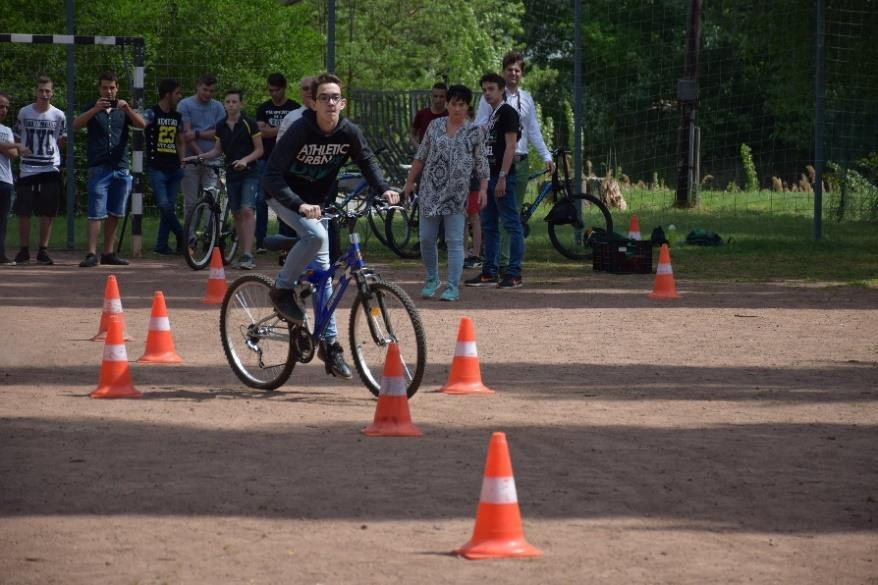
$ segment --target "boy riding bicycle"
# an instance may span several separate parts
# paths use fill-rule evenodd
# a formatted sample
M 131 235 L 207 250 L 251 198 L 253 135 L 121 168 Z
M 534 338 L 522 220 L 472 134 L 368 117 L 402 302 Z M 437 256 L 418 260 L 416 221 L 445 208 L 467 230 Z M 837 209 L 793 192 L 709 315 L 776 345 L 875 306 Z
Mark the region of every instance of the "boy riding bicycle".
M 329 239 L 325 221 L 321 221 L 321 210 L 333 188 L 339 169 L 350 159 L 359 167 L 373 192 L 379 192 L 391 205 L 399 202 L 399 195 L 388 186 L 359 128 L 340 115 L 346 104 L 341 92 L 341 79 L 326 72 L 312 82 L 311 93 L 315 101 L 314 110 L 306 111 L 278 141 L 268 161 L 262 181 L 267 203 L 282 221 L 294 229 L 299 236 L 299 240 L 289 253 L 270 293 L 270 297 L 279 315 L 292 324 L 299 325 L 305 321 L 304 311 L 295 289 L 299 277 L 307 269 L 327 270 L 330 266 Z M 325 362 L 327 373 L 345 378 L 352 378 L 351 369 L 345 361 L 342 348 L 337 339 L 337 328 L 334 314 L 323 335 L 317 355 Z M 327 281 L 326 299 L 332 295 L 331 282 Z

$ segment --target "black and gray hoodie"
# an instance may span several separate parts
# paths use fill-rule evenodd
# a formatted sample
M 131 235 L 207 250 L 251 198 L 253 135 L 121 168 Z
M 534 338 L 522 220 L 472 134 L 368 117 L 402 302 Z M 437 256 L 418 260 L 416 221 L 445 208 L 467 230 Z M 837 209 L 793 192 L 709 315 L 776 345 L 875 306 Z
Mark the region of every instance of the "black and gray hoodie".
M 384 178 L 373 154 L 366 144 L 361 131 L 356 125 L 341 116 L 336 127 L 330 134 L 326 134 L 317 126 L 316 113 L 308 109 L 289 129 L 277 143 L 268 160 L 262 183 L 267 199 L 275 199 L 287 208 L 297 211 L 301 204 L 324 205 L 328 194 L 332 191 L 339 169 L 350 159 L 359 167 L 374 193 L 382 193 L 390 188 Z

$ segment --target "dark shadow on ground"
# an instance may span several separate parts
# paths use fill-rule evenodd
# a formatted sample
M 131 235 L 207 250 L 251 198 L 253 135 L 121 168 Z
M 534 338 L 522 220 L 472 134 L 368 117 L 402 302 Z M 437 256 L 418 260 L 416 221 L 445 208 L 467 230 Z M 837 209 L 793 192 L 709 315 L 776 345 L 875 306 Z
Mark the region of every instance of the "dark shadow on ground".
M 534 362 L 506 364 L 481 364 L 482 379 L 490 388 L 528 400 L 599 400 L 622 401 L 660 400 L 701 401 L 742 401 L 808 404 L 814 403 L 871 402 L 878 400 L 878 366 L 874 364 L 827 362 L 811 368 L 661 366 L 649 364 L 605 365 L 590 364 L 552 365 L 552 383 L 534 383 L 533 380 L 546 380 L 546 365 Z M 297 366 L 288 382 L 278 392 L 270 393 L 250 389 L 238 381 L 228 366 L 163 366 L 131 364 L 132 377 L 136 386 L 159 391 L 149 399 L 202 401 L 218 398 L 270 398 L 280 401 L 310 401 L 308 389 L 334 383 L 323 372 L 323 364 L 315 363 Z M 35 392 L 60 385 L 80 384 L 89 392 L 97 385 L 99 365 L 64 367 L 61 375 L 57 367 L 6 367 L 0 374 L 0 386 L 31 386 Z M 448 374 L 448 365 L 429 363 L 420 391 L 429 392 L 445 384 Z M 371 396 L 356 375 L 350 382 L 340 382 L 365 399 Z
M 473 517 L 478 499 L 488 438 L 493 430 L 508 433 L 519 499 L 525 518 L 576 520 L 654 518 L 691 530 L 797 533 L 873 532 L 876 528 L 878 489 L 878 426 L 831 424 L 748 424 L 687 428 L 559 425 L 550 427 L 480 428 L 440 428 L 423 424 L 424 438 L 367 438 L 359 433 L 360 425 L 286 426 L 251 430 L 221 430 L 97 419 L 3 419 L 0 453 L 0 516 L 59 515 L 224 515 L 315 520 L 383 521 Z

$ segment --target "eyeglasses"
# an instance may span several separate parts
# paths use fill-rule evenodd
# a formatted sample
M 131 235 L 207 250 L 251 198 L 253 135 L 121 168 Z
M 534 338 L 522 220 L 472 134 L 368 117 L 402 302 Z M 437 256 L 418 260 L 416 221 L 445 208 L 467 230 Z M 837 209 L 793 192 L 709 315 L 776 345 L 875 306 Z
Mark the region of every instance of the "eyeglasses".
M 337 104 L 341 102 L 343 98 L 340 94 L 331 94 L 333 95 L 325 94 L 320 94 L 316 97 L 317 101 L 322 103 Z

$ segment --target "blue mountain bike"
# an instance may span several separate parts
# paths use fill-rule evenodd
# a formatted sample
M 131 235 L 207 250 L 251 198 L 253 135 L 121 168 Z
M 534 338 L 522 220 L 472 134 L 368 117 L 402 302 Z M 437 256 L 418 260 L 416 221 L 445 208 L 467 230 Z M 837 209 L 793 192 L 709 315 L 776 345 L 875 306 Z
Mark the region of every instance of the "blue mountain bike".
M 322 216 L 346 226 L 350 239 L 350 247 L 327 271 L 308 271 L 300 278 L 299 298 L 313 298 L 316 316 L 307 315 L 304 325 L 291 325 L 277 314 L 269 295 L 274 280 L 261 274 L 248 274 L 238 279 L 229 286 L 222 305 L 220 317 L 220 333 L 224 352 L 233 371 L 244 384 L 257 389 L 274 390 L 287 381 L 297 363 L 308 363 L 314 358 L 320 338 L 347 290 L 354 289 L 355 297 L 350 311 L 349 334 L 351 356 L 361 380 L 374 395 L 378 395 L 388 346 L 392 341 L 399 345 L 407 394 L 413 397 L 421 383 L 426 362 L 426 336 L 418 312 L 409 296 L 398 285 L 384 280 L 373 270 L 367 267 L 362 255 L 358 235 L 354 230 L 358 218 L 368 213 L 369 209 L 349 210 L 327 207 Z M 291 249 L 298 239 L 272 235 L 263 242 L 269 250 Z M 326 299 L 324 284 L 331 279 L 334 293 Z

